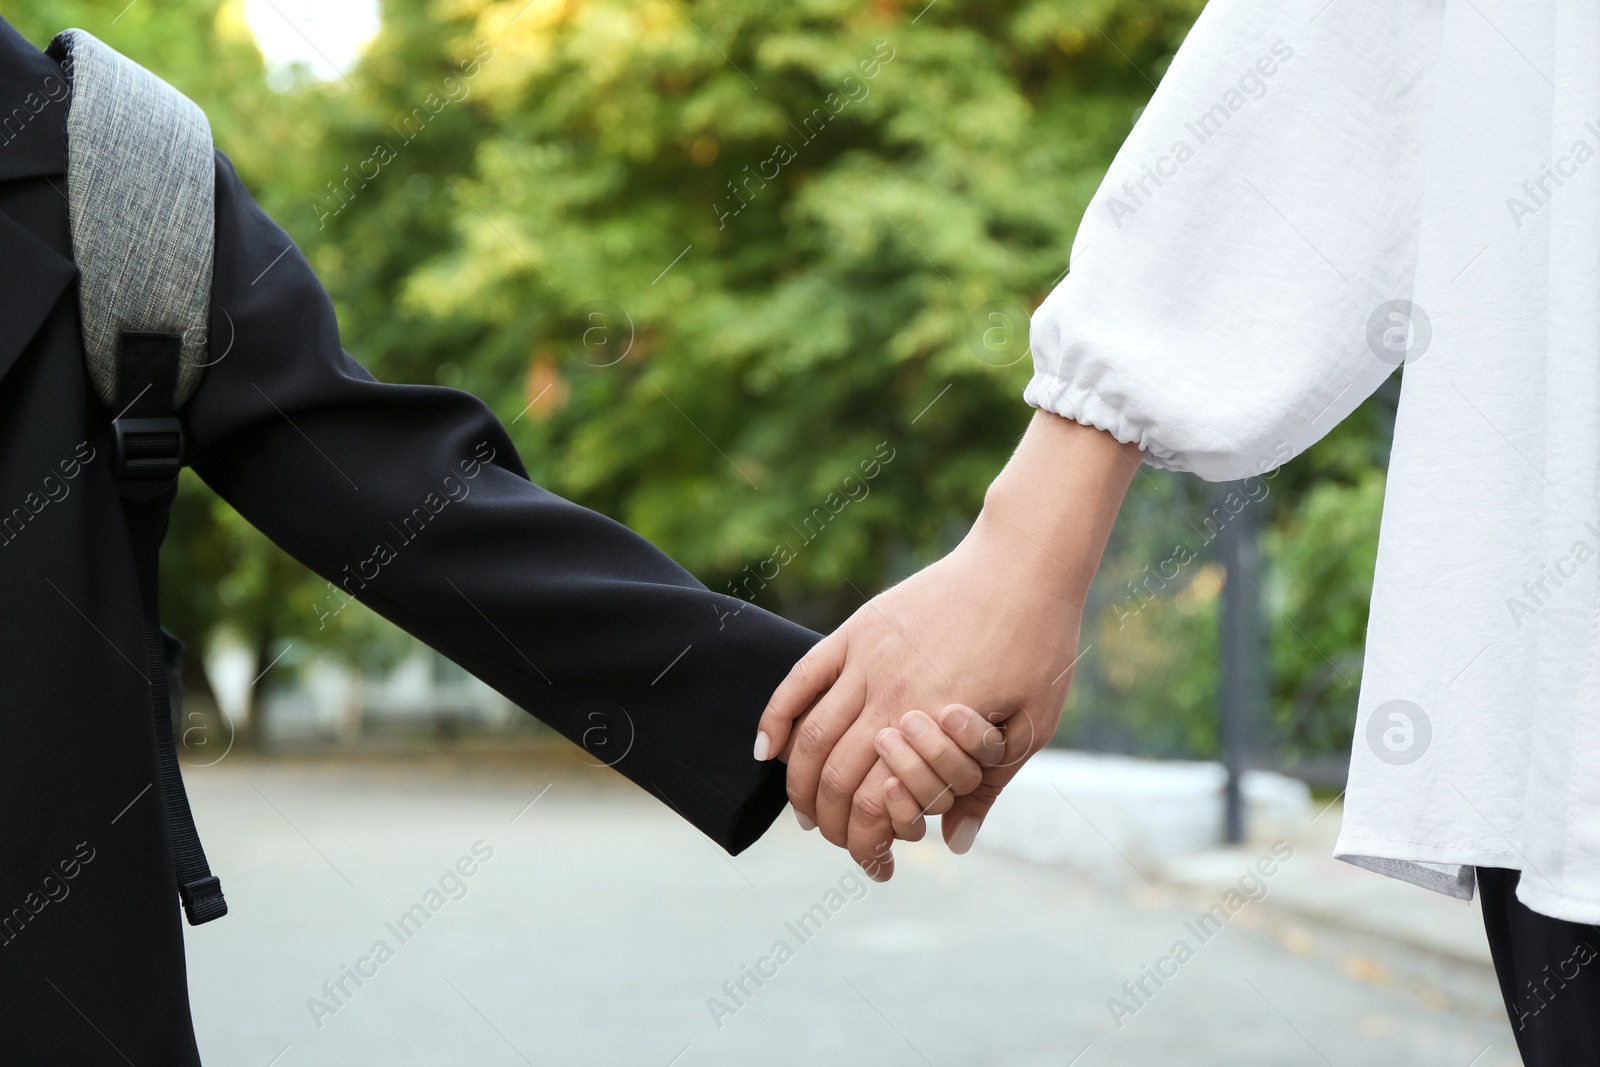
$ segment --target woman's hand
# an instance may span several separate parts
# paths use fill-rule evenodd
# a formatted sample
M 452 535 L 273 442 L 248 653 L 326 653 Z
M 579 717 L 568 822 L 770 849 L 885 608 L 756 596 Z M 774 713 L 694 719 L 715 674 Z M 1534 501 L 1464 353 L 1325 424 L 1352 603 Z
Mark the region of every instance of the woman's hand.
M 795 732 L 789 757 L 788 792 L 798 814 L 818 824 L 829 841 L 846 847 L 871 876 L 884 881 L 893 871 L 888 846 L 895 833 L 920 836 L 921 812 L 912 812 L 911 798 L 928 813 L 945 813 L 944 836 L 954 851 L 966 852 L 992 802 L 1023 760 L 1043 746 L 1055 729 L 1075 662 L 1082 604 L 1120 502 L 1138 463 L 1138 451 L 1101 432 L 1041 411 L 1010 462 L 991 487 L 974 529 L 950 555 L 868 602 L 798 663 L 775 693 L 761 720 L 758 753 L 786 748 L 795 718 L 811 711 Z M 952 754 L 925 756 L 934 712 L 970 759 L 967 768 Z M 950 798 L 925 803 L 935 779 L 949 786 Z M 1003 745 L 987 733 L 984 721 L 1003 727 Z M 977 710 L 981 721 L 951 710 L 951 704 Z

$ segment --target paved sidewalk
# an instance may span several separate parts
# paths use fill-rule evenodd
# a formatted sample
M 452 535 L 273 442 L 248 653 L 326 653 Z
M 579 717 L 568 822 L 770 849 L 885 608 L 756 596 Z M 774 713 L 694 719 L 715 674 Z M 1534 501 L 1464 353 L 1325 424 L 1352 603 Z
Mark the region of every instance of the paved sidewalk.
M 1397 941 L 1462 963 L 1493 969 L 1477 899 L 1467 903 L 1333 859 L 1332 850 L 1339 829 L 1340 805 L 1334 803 L 1313 824 L 1285 836 L 1295 855 L 1267 881 L 1267 894 L 1260 906 L 1298 915 L 1309 920 Z M 1211 850 L 1170 861 L 1159 868 L 1160 877 L 1175 884 L 1220 891 L 1234 884 L 1259 857 L 1270 852 L 1272 841 L 1262 838 L 1247 847 Z
M 463 762 L 296 763 L 235 758 L 188 776 L 197 819 L 233 910 L 225 920 L 187 931 L 192 998 L 205 1062 L 228 1067 L 308 1067 L 339 1064 L 605 1067 L 718 1065 L 934 1067 L 1237 1067 L 1514 1067 L 1518 1060 L 1488 972 L 1356 930 L 1305 921 L 1281 906 L 1290 877 L 1202 941 L 1189 929 L 1218 898 L 1214 881 L 1104 884 L 1081 874 L 980 851 L 957 858 L 932 841 L 898 848 L 899 872 L 888 886 L 867 885 L 840 851 L 785 819 L 745 855 L 730 860 L 670 811 L 608 772 L 566 764 L 491 767 Z M 1181 939 L 1193 950 L 1180 965 L 1161 963 Z M 1307 848 L 1280 872 L 1315 869 Z
M 1257 910 L 1282 913 L 1411 946 L 1447 959 L 1487 969 L 1491 964 L 1478 907 L 1331 858 L 1343 811 L 1340 803 L 1314 803 L 1304 784 L 1275 774 L 1251 771 L 1243 781 L 1251 843 L 1237 848 L 1220 848 L 1224 769 L 1215 763 L 1149 760 L 1048 748 L 1023 767 L 996 804 L 978 839 L 979 848 L 1078 873 L 1110 887 L 1162 883 L 1221 896 L 1260 861 L 1261 884 L 1242 887 Z

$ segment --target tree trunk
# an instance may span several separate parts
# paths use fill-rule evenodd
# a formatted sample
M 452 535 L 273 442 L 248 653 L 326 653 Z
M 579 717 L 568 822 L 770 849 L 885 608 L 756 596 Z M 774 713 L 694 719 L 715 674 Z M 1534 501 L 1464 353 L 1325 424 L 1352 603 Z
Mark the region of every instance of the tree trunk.
M 256 635 L 252 670 L 253 680 L 246 693 L 244 704 L 244 722 L 238 725 L 239 741 L 243 746 L 258 750 L 266 747 L 264 685 L 264 676 L 271 665 L 271 650 L 274 640 L 270 629 L 265 628 Z
M 176 742 L 179 754 L 186 765 L 208 764 L 220 760 L 235 742 L 234 727 L 222 713 L 204 668 L 204 657 L 195 645 L 186 649 L 181 661 L 182 693 L 183 701 L 176 727 Z

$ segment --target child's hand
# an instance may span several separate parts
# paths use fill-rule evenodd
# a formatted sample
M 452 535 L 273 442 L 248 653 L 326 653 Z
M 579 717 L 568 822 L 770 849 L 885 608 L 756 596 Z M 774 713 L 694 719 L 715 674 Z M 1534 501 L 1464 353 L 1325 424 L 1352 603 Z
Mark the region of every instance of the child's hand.
M 896 838 L 917 842 L 925 835 L 925 815 L 942 815 L 951 809 L 957 797 L 969 794 L 981 786 L 984 768 L 997 765 L 1005 758 L 1005 733 L 964 705 L 950 704 L 938 714 L 938 721 L 918 709 L 907 713 L 898 726 L 880 730 L 873 741 L 886 775 L 883 788 L 886 810 Z

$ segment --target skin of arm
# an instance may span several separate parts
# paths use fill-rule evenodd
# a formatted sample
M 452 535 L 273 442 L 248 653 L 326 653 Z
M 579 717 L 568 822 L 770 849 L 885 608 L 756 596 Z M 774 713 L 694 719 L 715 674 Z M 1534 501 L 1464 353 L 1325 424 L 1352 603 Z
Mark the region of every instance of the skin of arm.
M 953 850 L 965 853 L 999 791 L 1054 732 L 1070 682 L 1083 603 L 1126 490 L 1140 463 L 1140 450 L 1091 427 L 1039 410 L 1007 465 L 991 485 L 973 529 L 949 555 L 874 598 L 800 660 L 775 693 L 761 719 L 757 755 L 788 750 L 787 792 L 799 816 L 818 825 L 829 841 L 842 846 L 878 881 L 892 875 L 891 839 L 921 836 L 921 810 L 944 814 L 944 837 Z M 967 774 L 945 754 L 931 759 L 945 735 L 974 758 Z M 951 790 L 930 807 L 926 802 L 928 774 L 939 775 Z M 984 721 L 1004 728 L 1002 747 Z M 930 731 L 930 716 L 946 729 Z

